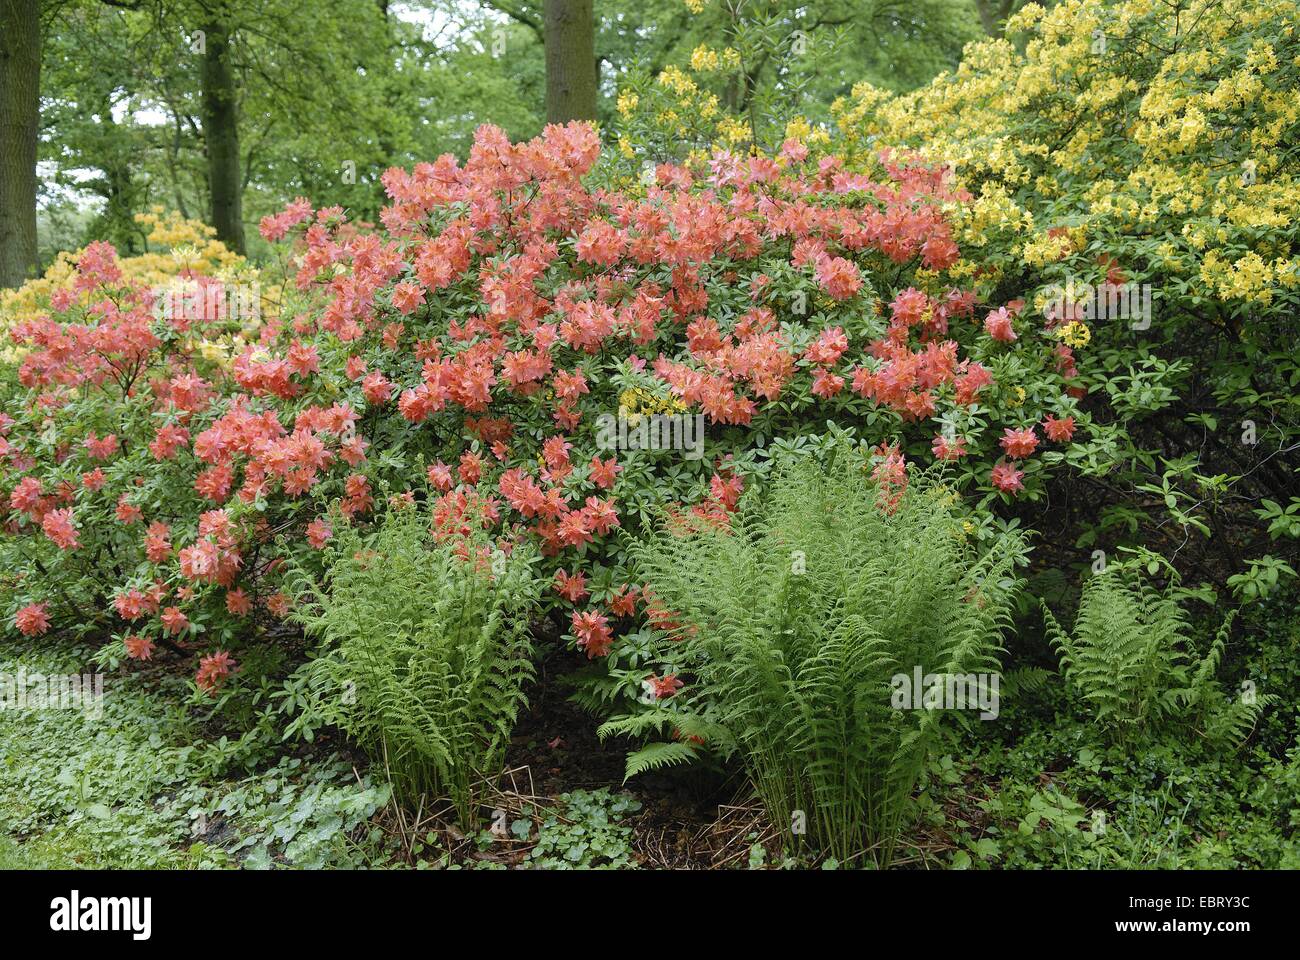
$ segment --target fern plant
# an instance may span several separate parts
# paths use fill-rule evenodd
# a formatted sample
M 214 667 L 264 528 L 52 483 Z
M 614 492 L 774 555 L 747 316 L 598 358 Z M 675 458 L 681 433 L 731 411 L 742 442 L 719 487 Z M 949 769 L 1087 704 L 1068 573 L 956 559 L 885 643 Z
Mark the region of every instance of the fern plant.
M 887 865 L 932 738 L 945 709 L 894 709 L 894 678 L 920 667 L 928 673 L 996 672 L 1000 637 L 1009 625 L 1009 603 L 1018 583 L 1012 573 L 1024 546 L 1014 534 L 1000 535 L 986 551 L 975 548 L 954 508 L 957 497 L 933 475 L 916 476 L 896 507 L 882 509 L 868 463 L 855 451 L 840 448 L 825 466 L 818 458 L 787 455 L 775 465 L 767 491 L 747 494 L 730 526 L 664 524 L 658 534 L 632 548 L 645 585 L 679 624 L 665 635 L 663 654 L 689 681 L 675 698 L 640 714 L 613 719 L 601 729 L 602 736 L 672 730 L 675 740 L 653 744 L 629 757 L 628 775 L 691 759 L 700 740 L 740 758 L 772 822 L 805 832 L 816 853 Z
M 313 705 L 321 720 L 347 732 L 388 771 L 396 796 L 408 801 L 428 793 L 451 799 L 461 823 L 472 827 L 476 820 L 476 784 L 498 772 L 520 707 L 524 704 L 523 685 L 534 675 L 529 623 L 540 593 L 534 549 L 520 545 L 507 557 L 485 543 L 438 544 L 429 539 L 429 516 L 414 506 L 392 512 L 376 533 L 366 536 L 341 522 L 328 551 L 324 576 L 317 579 L 298 567 L 294 581 L 298 598 L 295 617 L 322 645 L 308 672 Z
M 1228 614 L 1203 657 L 1196 659 L 1189 637 L 1188 617 L 1171 591 L 1160 591 L 1137 574 L 1117 565 L 1085 581 L 1072 637 L 1065 632 L 1045 602 L 1042 606 L 1048 636 L 1060 656 L 1065 680 L 1117 743 L 1129 742 L 1151 730 L 1174 721 L 1190 721 L 1201 734 L 1214 743 L 1239 744 L 1249 735 L 1263 707 L 1277 698 L 1267 695 L 1228 698 L 1214 679 L 1236 611 Z

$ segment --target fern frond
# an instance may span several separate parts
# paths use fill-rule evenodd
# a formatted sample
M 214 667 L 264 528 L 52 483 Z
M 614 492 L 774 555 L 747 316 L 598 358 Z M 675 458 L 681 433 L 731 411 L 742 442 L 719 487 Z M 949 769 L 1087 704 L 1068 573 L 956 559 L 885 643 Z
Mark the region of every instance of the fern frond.
M 1067 636 L 1044 604 L 1043 608 L 1048 635 L 1062 656 L 1062 670 L 1070 687 L 1088 704 L 1094 716 L 1119 743 L 1175 720 L 1198 722 L 1210 739 L 1238 743 L 1247 737 L 1267 699 L 1252 702 L 1229 703 L 1215 679 L 1235 612 L 1230 612 L 1201 659 L 1193 662 L 1189 637 L 1189 620 L 1172 593 L 1160 591 L 1134 573 L 1114 567 L 1085 582 L 1076 619 L 1074 639 Z
M 1002 695 L 1010 698 L 1014 698 L 1039 692 L 1047 688 L 1058 674 L 1039 667 L 1026 667 L 1012 670 L 1001 676 Z
M 689 743 L 679 742 L 654 742 L 628 755 L 626 759 L 625 782 L 643 773 L 693 761 L 699 752 Z

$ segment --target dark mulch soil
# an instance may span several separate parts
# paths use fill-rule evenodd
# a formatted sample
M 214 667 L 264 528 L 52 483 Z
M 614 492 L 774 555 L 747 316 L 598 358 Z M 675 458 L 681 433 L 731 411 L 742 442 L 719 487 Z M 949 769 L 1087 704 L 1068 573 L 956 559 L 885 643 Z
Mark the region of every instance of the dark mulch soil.
M 564 651 L 556 651 L 539 665 L 537 678 L 527 691 L 528 708 L 520 717 L 506 757 L 506 767 L 527 765 L 531 768 L 533 784 L 538 794 L 554 796 L 575 789 L 614 788 L 623 781 L 625 751 L 618 741 L 601 742 L 595 733 L 601 722 L 567 699 L 568 689 L 557 679 L 581 664 L 574 656 Z

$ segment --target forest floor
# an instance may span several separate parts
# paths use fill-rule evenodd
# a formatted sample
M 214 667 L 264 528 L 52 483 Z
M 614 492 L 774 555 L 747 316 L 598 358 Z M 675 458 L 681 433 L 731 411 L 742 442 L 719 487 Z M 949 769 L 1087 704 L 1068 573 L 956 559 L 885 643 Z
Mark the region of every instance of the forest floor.
M 189 700 L 187 683 L 174 660 L 109 671 L 100 709 L 0 710 L 0 868 L 415 868 L 419 869 L 612 868 L 739 869 L 822 865 L 786 855 L 799 844 L 766 818 L 739 777 L 705 763 L 646 774 L 624 785 L 625 742 L 597 737 L 598 720 L 571 701 L 564 677 L 580 664 L 579 655 L 548 644 L 496 782 L 480 789 L 480 823 L 466 832 L 445 803 L 404 807 L 393 803 L 383 772 L 334 730 L 319 730 L 310 744 L 288 738 L 275 723 L 245 730 L 228 714 Z M 1172 737 L 1135 751 L 1107 743 L 1091 720 L 1071 713 L 1065 693 L 1048 672 L 1040 685 L 1007 702 L 1003 723 L 945 731 L 915 798 L 915 815 L 891 861 L 899 869 L 1000 868 L 1300 867 L 1300 750 L 1294 739 L 1299 708 L 1290 699 L 1268 713 L 1248 742 L 1227 758 Z M 1262 679 L 1277 689 L 1295 689 L 1300 620 L 1292 607 L 1280 605 L 1261 613 L 1250 634 L 1267 638 L 1254 653 Z M 92 650 L 44 639 L 0 647 L 0 681 L 20 673 L 84 673 Z
M 773 834 L 756 805 L 736 802 L 742 786 L 715 772 L 646 776 L 631 787 L 623 786 L 624 744 L 599 741 L 596 723 L 545 677 L 529 692 L 530 704 L 517 726 L 498 785 L 483 790 L 483 830 L 463 834 L 445 807 L 401 811 L 389 800 L 380 776 L 367 777 L 365 759 L 336 735 L 324 730 L 309 751 L 278 743 L 257 751 L 251 769 L 236 761 L 230 737 L 217 740 L 178 703 L 178 681 L 160 665 L 138 673 L 111 673 L 98 717 L 80 710 L 0 711 L 0 868 L 136 868 L 274 866 L 401 867 L 521 867 L 589 866 L 703 868 L 748 865 L 753 844 Z M 86 650 L 18 647 L 0 654 L 0 675 L 83 672 Z M 541 665 L 542 672 L 566 668 L 559 652 Z

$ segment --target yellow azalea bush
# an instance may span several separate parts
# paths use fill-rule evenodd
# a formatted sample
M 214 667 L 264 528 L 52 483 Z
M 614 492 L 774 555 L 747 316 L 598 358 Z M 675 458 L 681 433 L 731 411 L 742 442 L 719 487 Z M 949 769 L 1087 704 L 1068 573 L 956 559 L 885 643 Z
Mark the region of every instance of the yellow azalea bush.
M 136 214 L 134 219 L 148 229 L 145 252 L 118 260 L 123 283 L 154 289 L 181 289 L 188 278 L 209 277 L 258 291 L 258 317 L 275 316 L 279 295 L 278 285 L 265 285 L 257 268 L 216 238 L 214 229 L 200 221 L 186 218 L 161 206 L 154 206 L 147 212 Z M 7 331 L 15 323 L 36 318 L 50 310 L 50 298 L 57 291 L 71 286 L 84 248 L 60 253 L 43 275 L 14 290 L 0 291 L 0 332 L 5 341 L 0 347 L 0 360 L 11 361 L 17 357 L 17 350 L 8 343 Z M 199 344 L 206 357 L 214 361 L 230 355 L 230 343 Z
M 616 102 L 618 117 L 618 145 L 621 156 L 627 160 L 686 159 L 686 155 L 705 156 L 709 146 L 732 145 L 749 140 L 748 128 L 724 111 L 719 96 L 708 89 L 706 78 L 692 76 L 714 72 L 726 54 L 701 46 L 695 50 L 688 69 L 670 65 L 653 78 L 638 78 L 622 88 Z M 669 144 L 674 145 L 671 152 L 663 149 Z
M 789 55 L 780 48 L 767 52 L 701 44 L 694 48 L 685 64 L 667 66 L 654 77 L 633 72 L 616 97 L 618 149 L 622 160 L 640 162 L 686 162 L 699 165 L 718 150 L 746 154 L 758 149 L 770 150 L 792 137 L 814 149 L 829 144 L 830 132 L 824 125 L 814 125 L 802 116 L 779 117 L 756 103 L 745 109 L 737 109 L 737 79 L 757 57 Z
M 964 213 L 963 235 L 987 272 L 1071 274 L 1093 282 L 1114 260 L 1129 278 L 1152 279 L 1166 298 L 1205 298 L 1213 322 L 1231 327 L 1250 309 L 1269 304 L 1284 294 L 1292 304 L 1300 281 L 1293 212 L 1300 207 L 1300 175 L 1292 147 L 1300 135 L 1300 100 L 1294 97 L 1300 60 L 1294 3 L 1289 0 L 1199 0 L 1176 8 L 1158 0 L 1064 0 L 1049 11 L 1030 3 L 1010 20 L 1006 38 L 969 45 L 961 67 L 901 97 L 862 83 L 831 108 L 849 149 L 871 150 L 881 143 L 912 146 L 935 161 L 948 163 L 976 198 Z

